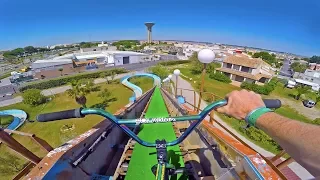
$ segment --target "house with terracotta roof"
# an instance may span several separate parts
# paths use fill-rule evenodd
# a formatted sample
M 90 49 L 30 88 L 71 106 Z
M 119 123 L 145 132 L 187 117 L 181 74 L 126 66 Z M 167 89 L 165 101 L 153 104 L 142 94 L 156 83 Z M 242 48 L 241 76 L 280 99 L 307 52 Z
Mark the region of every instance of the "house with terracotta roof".
M 252 58 L 241 54 L 237 54 L 235 55 L 231 55 L 224 58 L 221 68 L 217 68 L 217 71 L 223 72 L 226 76 L 228 76 L 231 80 L 241 82 L 245 81 L 259 84 L 262 83 L 268 83 L 275 73 L 273 68 L 270 65 L 259 58 Z

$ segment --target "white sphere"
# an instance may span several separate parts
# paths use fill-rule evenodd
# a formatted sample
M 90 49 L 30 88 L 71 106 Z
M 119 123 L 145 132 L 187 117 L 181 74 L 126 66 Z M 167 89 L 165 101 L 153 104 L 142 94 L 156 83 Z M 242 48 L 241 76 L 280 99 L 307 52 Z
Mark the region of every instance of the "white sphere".
M 174 71 L 174 75 L 179 76 L 180 74 L 180 70 L 179 69 L 175 69 Z
M 198 52 L 198 58 L 200 62 L 204 63 L 208 64 L 206 63 L 210 63 L 214 60 L 215 56 L 214 52 L 212 50 L 208 49 L 202 49 L 202 50 Z
M 168 78 L 171 79 L 172 77 L 171 73 L 169 76 L 168 74 Z

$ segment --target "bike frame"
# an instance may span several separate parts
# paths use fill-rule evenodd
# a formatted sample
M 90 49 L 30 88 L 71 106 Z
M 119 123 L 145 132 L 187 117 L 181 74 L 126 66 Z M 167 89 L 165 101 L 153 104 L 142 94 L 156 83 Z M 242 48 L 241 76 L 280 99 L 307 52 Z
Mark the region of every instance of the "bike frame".
M 166 146 L 172 146 L 176 145 L 180 143 L 195 129 L 210 112 L 214 109 L 227 104 L 227 100 L 221 100 L 212 103 L 207 106 L 201 113 L 197 115 L 185 116 L 174 117 L 160 118 L 135 119 L 119 119 L 110 113 L 107 112 L 101 109 L 97 109 L 85 108 L 81 110 L 81 114 L 84 115 L 98 115 L 102 116 L 111 121 L 121 129 L 130 137 L 143 146 L 148 147 L 156 147 L 157 144 L 152 142 L 148 142 L 141 139 L 132 131 L 127 127 L 127 126 L 143 124 L 162 123 L 171 122 L 178 122 L 189 121 L 194 120 L 194 121 L 186 130 L 180 137 L 173 141 L 169 142 L 166 143 Z

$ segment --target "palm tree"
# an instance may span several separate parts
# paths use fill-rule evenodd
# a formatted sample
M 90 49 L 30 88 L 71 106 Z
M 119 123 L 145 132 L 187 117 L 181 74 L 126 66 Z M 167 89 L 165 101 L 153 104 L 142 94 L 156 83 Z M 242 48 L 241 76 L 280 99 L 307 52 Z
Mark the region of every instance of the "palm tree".
M 296 96 L 296 99 L 299 100 L 301 95 L 306 93 L 306 91 L 307 93 L 310 88 L 309 86 L 304 86 L 300 85 L 296 88 L 298 93 Z
M 100 74 L 100 78 L 106 79 L 107 83 L 108 84 L 109 84 L 109 80 L 108 75 L 106 72 L 104 72 Z
M 85 108 L 86 106 L 87 98 L 86 100 L 86 95 L 87 95 L 93 90 L 94 86 L 93 82 L 89 80 L 84 80 L 86 81 L 75 81 L 71 82 L 72 89 L 69 89 L 67 92 L 69 96 L 75 98 L 76 102 L 81 105 Z

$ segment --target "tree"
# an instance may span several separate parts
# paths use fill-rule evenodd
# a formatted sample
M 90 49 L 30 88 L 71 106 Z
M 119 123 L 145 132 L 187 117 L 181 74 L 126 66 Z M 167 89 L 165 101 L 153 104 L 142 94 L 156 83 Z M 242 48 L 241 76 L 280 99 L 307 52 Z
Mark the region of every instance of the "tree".
M 62 76 L 63 68 L 59 68 L 58 70 L 60 71 L 60 75 Z
M 199 61 L 197 56 L 198 56 L 197 52 L 194 52 L 192 56 L 188 59 L 192 62 L 192 70 L 191 70 L 193 74 L 200 74 L 202 72 L 204 65 L 204 64 Z M 221 64 L 213 62 L 211 63 L 210 63 L 206 65 L 206 70 L 208 74 L 209 72 L 209 74 L 214 72 L 216 68 L 220 68 L 221 66 Z
M 313 56 L 311 57 L 309 62 L 312 63 L 316 63 L 320 64 L 320 56 Z
M 114 71 L 112 71 L 110 76 L 112 83 L 114 81 L 116 74 Z
M 275 64 L 277 61 L 276 57 L 274 56 L 276 55 L 272 55 L 267 52 L 258 52 L 252 55 L 254 56 L 251 57 L 256 58 L 260 58 L 266 62 L 271 65 Z
M 296 100 L 299 100 L 301 95 L 307 93 L 310 89 L 310 87 L 309 86 L 305 86 L 299 85 L 296 89 L 297 91 Z
M 32 53 L 37 52 L 37 49 L 32 46 L 27 46 L 24 48 L 24 52 L 25 51 L 29 53 Z
M 305 64 L 300 64 L 299 62 L 295 62 L 291 64 L 291 69 L 292 69 L 296 72 L 302 73 L 303 72 L 307 69 L 307 65 Z
M 104 102 L 109 100 L 109 98 L 110 98 L 112 93 L 111 93 L 106 87 L 103 91 L 98 94 L 99 95 L 97 96 L 102 98 Z
M 25 91 L 24 91 L 22 95 L 23 99 L 23 103 L 33 106 L 36 106 L 42 104 L 46 101 L 46 97 L 41 93 L 41 90 L 37 89 L 29 89 Z
M 295 57 L 294 60 L 299 60 L 299 58 Z
M 100 74 L 100 78 L 106 79 L 108 85 L 110 83 L 108 73 L 107 72 L 103 72 Z
M 71 82 L 72 89 L 69 89 L 67 92 L 69 96 L 75 98 L 76 102 L 84 107 L 86 107 L 86 104 L 87 100 L 86 96 L 91 93 L 94 88 L 94 83 L 90 80 L 84 80 L 80 81 L 75 81 Z

